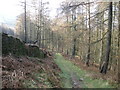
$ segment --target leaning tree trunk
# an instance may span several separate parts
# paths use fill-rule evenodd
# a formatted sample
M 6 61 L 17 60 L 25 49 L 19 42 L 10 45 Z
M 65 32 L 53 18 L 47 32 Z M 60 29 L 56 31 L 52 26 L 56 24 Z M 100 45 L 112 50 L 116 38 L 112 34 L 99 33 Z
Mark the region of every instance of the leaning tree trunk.
M 111 44 L 111 39 L 112 25 L 112 2 L 109 3 L 109 8 L 108 21 L 108 32 L 107 43 L 106 52 L 105 61 L 100 71 L 102 73 L 106 74 L 107 72 L 108 67 L 109 63 L 110 52 Z

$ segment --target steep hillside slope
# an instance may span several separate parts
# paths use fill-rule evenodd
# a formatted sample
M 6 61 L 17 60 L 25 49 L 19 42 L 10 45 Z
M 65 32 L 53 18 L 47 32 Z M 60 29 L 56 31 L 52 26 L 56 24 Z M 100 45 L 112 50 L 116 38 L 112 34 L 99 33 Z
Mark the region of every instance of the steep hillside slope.
M 60 71 L 61 72 L 60 70 L 54 62 L 52 58 L 48 57 L 50 58 L 41 59 L 37 58 L 25 57 L 14 57 L 9 55 L 7 56 L 2 58 L 2 88 L 46 88 L 61 87 L 59 75 Z

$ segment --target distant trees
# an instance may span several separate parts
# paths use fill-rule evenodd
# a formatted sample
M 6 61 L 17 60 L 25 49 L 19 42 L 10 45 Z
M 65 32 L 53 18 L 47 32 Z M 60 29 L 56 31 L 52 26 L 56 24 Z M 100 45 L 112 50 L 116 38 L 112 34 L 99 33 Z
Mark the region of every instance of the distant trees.
M 27 42 L 31 42 L 32 39 L 32 42 L 35 40 L 36 37 L 35 36 L 36 33 L 35 32 L 36 31 L 33 26 L 35 25 L 32 20 L 31 20 L 28 12 L 26 17 L 26 21 L 27 23 L 26 23 L 26 29 L 27 31 L 25 32 L 25 24 L 24 23 L 26 22 L 24 21 L 24 14 L 19 15 L 17 19 L 17 23 L 16 23 L 16 37 L 18 37 L 27 43 Z M 25 41 L 25 38 L 26 38 L 26 41 Z M 31 30 L 33 30 L 31 31 Z M 26 34 L 25 34 L 26 33 Z
M 17 36 L 27 43 L 35 43 L 40 46 L 38 47 L 44 48 L 42 47 L 46 47 L 48 46 L 47 44 L 49 37 L 48 37 L 51 30 L 50 27 L 50 20 L 48 14 L 48 8 L 45 6 L 49 3 L 47 2 L 42 2 L 42 0 L 33 0 L 30 5 L 26 4 L 27 1 L 25 0 L 24 5 L 25 3 L 24 7 L 25 13 L 22 14 L 18 16 L 16 26 L 16 32 Z M 47 32 L 47 36 L 46 34 Z M 29 8 L 26 8 L 27 7 Z M 31 11 L 33 12 L 30 12 Z

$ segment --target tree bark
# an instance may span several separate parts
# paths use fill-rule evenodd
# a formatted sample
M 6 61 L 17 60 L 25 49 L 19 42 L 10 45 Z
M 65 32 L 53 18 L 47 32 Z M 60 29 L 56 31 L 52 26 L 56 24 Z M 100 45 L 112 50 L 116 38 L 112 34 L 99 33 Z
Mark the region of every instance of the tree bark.
M 76 54 L 76 43 L 77 39 L 74 35 L 73 38 L 74 36 L 73 41 L 73 47 L 72 56 L 74 57 Z M 73 21 L 73 27 L 75 33 L 77 31 L 76 26 L 76 22 L 75 24 L 76 18 L 76 10 L 75 12 L 74 10 L 72 19 Z
M 25 20 L 25 28 L 24 26 L 25 34 L 25 44 L 27 41 L 27 32 L 26 19 L 26 0 L 25 0 L 24 4 L 25 4 L 24 8 L 25 14 L 24 18 Z
M 101 40 L 101 44 L 100 53 L 100 58 L 99 62 L 100 62 L 99 70 L 101 70 L 102 65 L 103 61 L 103 46 L 104 42 L 105 41 Z M 101 38 L 103 38 L 103 33 L 105 29 L 104 28 L 104 11 L 103 13 L 103 18 L 102 25 L 101 34 Z
M 89 27 L 89 31 L 88 44 L 88 49 L 87 58 L 86 65 L 89 66 L 90 58 L 90 51 L 91 53 L 90 47 L 91 49 L 90 44 L 91 36 L 91 32 L 90 19 L 90 3 L 89 6 L 89 11 L 88 9 L 89 17 L 89 22 L 88 23 Z
M 120 50 L 120 0 L 119 2 L 119 7 L 118 5 L 119 10 L 118 23 L 118 52 L 117 52 L 119 56 Z M 117 65 L 118 69 L 117 67 L 118 71 L 118 83 L 120 83 L 120 65 L 119 67 L 120 64 L 119 57 L 117 61 L 118 63 L 118 67 Z
M 109 5 L 109 12 L 108 16 L 109 14 L 108 19 L 108 32 L 107 43 L 106 52 L 105 61 L 102 67 L 100 72 L 106 74 L 108 69 L 109 61 L 110 54 L 111 46 L 111 40 L 112 26 L 112 2 L 110 2 Z

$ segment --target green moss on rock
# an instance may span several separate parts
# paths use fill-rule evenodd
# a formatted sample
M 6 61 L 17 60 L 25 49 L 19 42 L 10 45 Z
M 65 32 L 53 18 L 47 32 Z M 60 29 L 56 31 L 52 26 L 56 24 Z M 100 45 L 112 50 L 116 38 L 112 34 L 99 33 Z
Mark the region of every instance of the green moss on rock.
M 45 56 L 44 52 L 43 51 L 39 49 L 40 48 L 36 46 L 32 46 L 30 45 L 26 46 L 25 43 L 24 43 L 17 38 L 11 37 L 13 36 L 8 36 L 7 34 L 3 33 L 2 34 L 2 55 L 7 55 L 11 53 L 12 54 L 16 56 L 27 56 L 25 55 L 32 57 L 44 58 Z
M 33 57 L 44 58 L 45 56 L 43 51 L 38 48 L 40 47 L 34 46 L 29 45 L 27 49 L 28 56 Z

